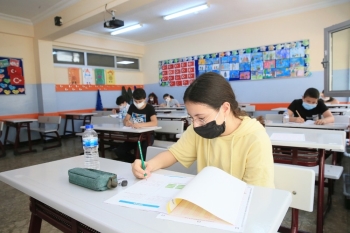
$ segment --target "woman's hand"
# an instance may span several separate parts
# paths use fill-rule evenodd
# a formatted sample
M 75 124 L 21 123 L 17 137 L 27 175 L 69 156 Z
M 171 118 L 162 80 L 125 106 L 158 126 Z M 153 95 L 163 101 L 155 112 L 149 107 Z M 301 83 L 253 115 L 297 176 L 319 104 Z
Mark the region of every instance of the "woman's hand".
M 142 168 L 142 163 L 140 159 L 136 159 L 132 164 L 132 171 L 135 177 L 141 179 L 147 178 L 151 176 L 151 170 L 149 166 L 148 162 L 144 162 L 144 163 L 146 167 L 144 171 Z

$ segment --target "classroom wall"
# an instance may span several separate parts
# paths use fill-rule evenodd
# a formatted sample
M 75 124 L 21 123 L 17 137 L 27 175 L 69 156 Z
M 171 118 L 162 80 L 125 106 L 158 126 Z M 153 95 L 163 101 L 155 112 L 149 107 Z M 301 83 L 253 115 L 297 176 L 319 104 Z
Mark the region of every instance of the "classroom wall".
M 145 45 L 144 68 L 145 88 L 147 93 L 154 92 L 161 98 L 164 93 L 170 93 L 181 102 L 185 87 L 160 87 L 158 83 L 158 62 L 162 60 L 211 53 L 254 47 L 306 39 L 310 39 L 310 66 L 312 74 L 310 77 L 252 81 L 236 81 L 230 82 L 239 102 L 263 104 L 262 107 L 268 109 L 271 105 L 268 103 L 282 103 L 285 105 L 295 99 L 301 97 L 306 89 L 310 87 L 314 87 L 322 91 L 324 84 L 323 69 L 321 63 L 323 58 L 324 42 L 324 28 L 350 19 L 350 3 L 346 3 L 334 6 L 282 17 L 263 20 L 246 24 L 233 26 L 226 28 L 206 32 L 181 38 Z M 342 101 L 347 101 L 347 98 L 338 98 Z

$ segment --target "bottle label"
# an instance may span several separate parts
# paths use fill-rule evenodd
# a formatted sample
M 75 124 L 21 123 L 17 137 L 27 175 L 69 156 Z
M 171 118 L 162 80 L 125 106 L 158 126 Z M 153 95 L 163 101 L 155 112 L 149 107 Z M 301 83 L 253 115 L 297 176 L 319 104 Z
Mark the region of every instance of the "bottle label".
M 84 138 L 83 141 L 83 146 L 86 147 L 93 147 L 98 146 L 98 138 Z

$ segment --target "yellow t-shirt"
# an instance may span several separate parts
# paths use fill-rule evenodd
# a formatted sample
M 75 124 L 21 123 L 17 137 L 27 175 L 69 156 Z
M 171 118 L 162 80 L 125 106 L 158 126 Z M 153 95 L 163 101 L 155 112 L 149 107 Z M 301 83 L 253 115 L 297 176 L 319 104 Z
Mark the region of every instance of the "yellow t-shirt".
M 183 166 L 188 167 L 197 159 L 197 169 L 199 173 L 205 166 L 215 166 L 240 179 L 249 184 L 254 185 L 274 188 L 274 168 L 271 142 L 267 133 L 262 125 L 254 119 L 248 117 L 244 117 L 239 127 L 229 135 L 219 137 L 212 139 L 206 139 L 198 135 L 193 129 L 193 125 L 189 126 L 177 143 L 168 149 Z

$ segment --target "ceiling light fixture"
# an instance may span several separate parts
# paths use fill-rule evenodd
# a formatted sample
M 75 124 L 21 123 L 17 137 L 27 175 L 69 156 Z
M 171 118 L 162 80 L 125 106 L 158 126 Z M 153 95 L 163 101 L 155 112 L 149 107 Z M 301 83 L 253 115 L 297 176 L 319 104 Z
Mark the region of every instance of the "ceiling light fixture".
M 163 17 L 164 20 L 168 20 L 171 19 L 185 15 L 192 13 L 196 13 L 202 10 L 209 8 L 209 4 L 206 3 L 206 4 L 191 8 L 185 10 L 172 14 L 168 15 Z
M 120 61 L 116 63 L 120 64 L 131 64 L 135 62 L 132 61 Z
M 118 30 L 116 30 L 112 32 L 111 31 L 111 35 L 115 35 L 119 34 L 132 30 L 143 27 L 143 25 L 141 24 L 137 24 L 129 27 L 124 27 Z

